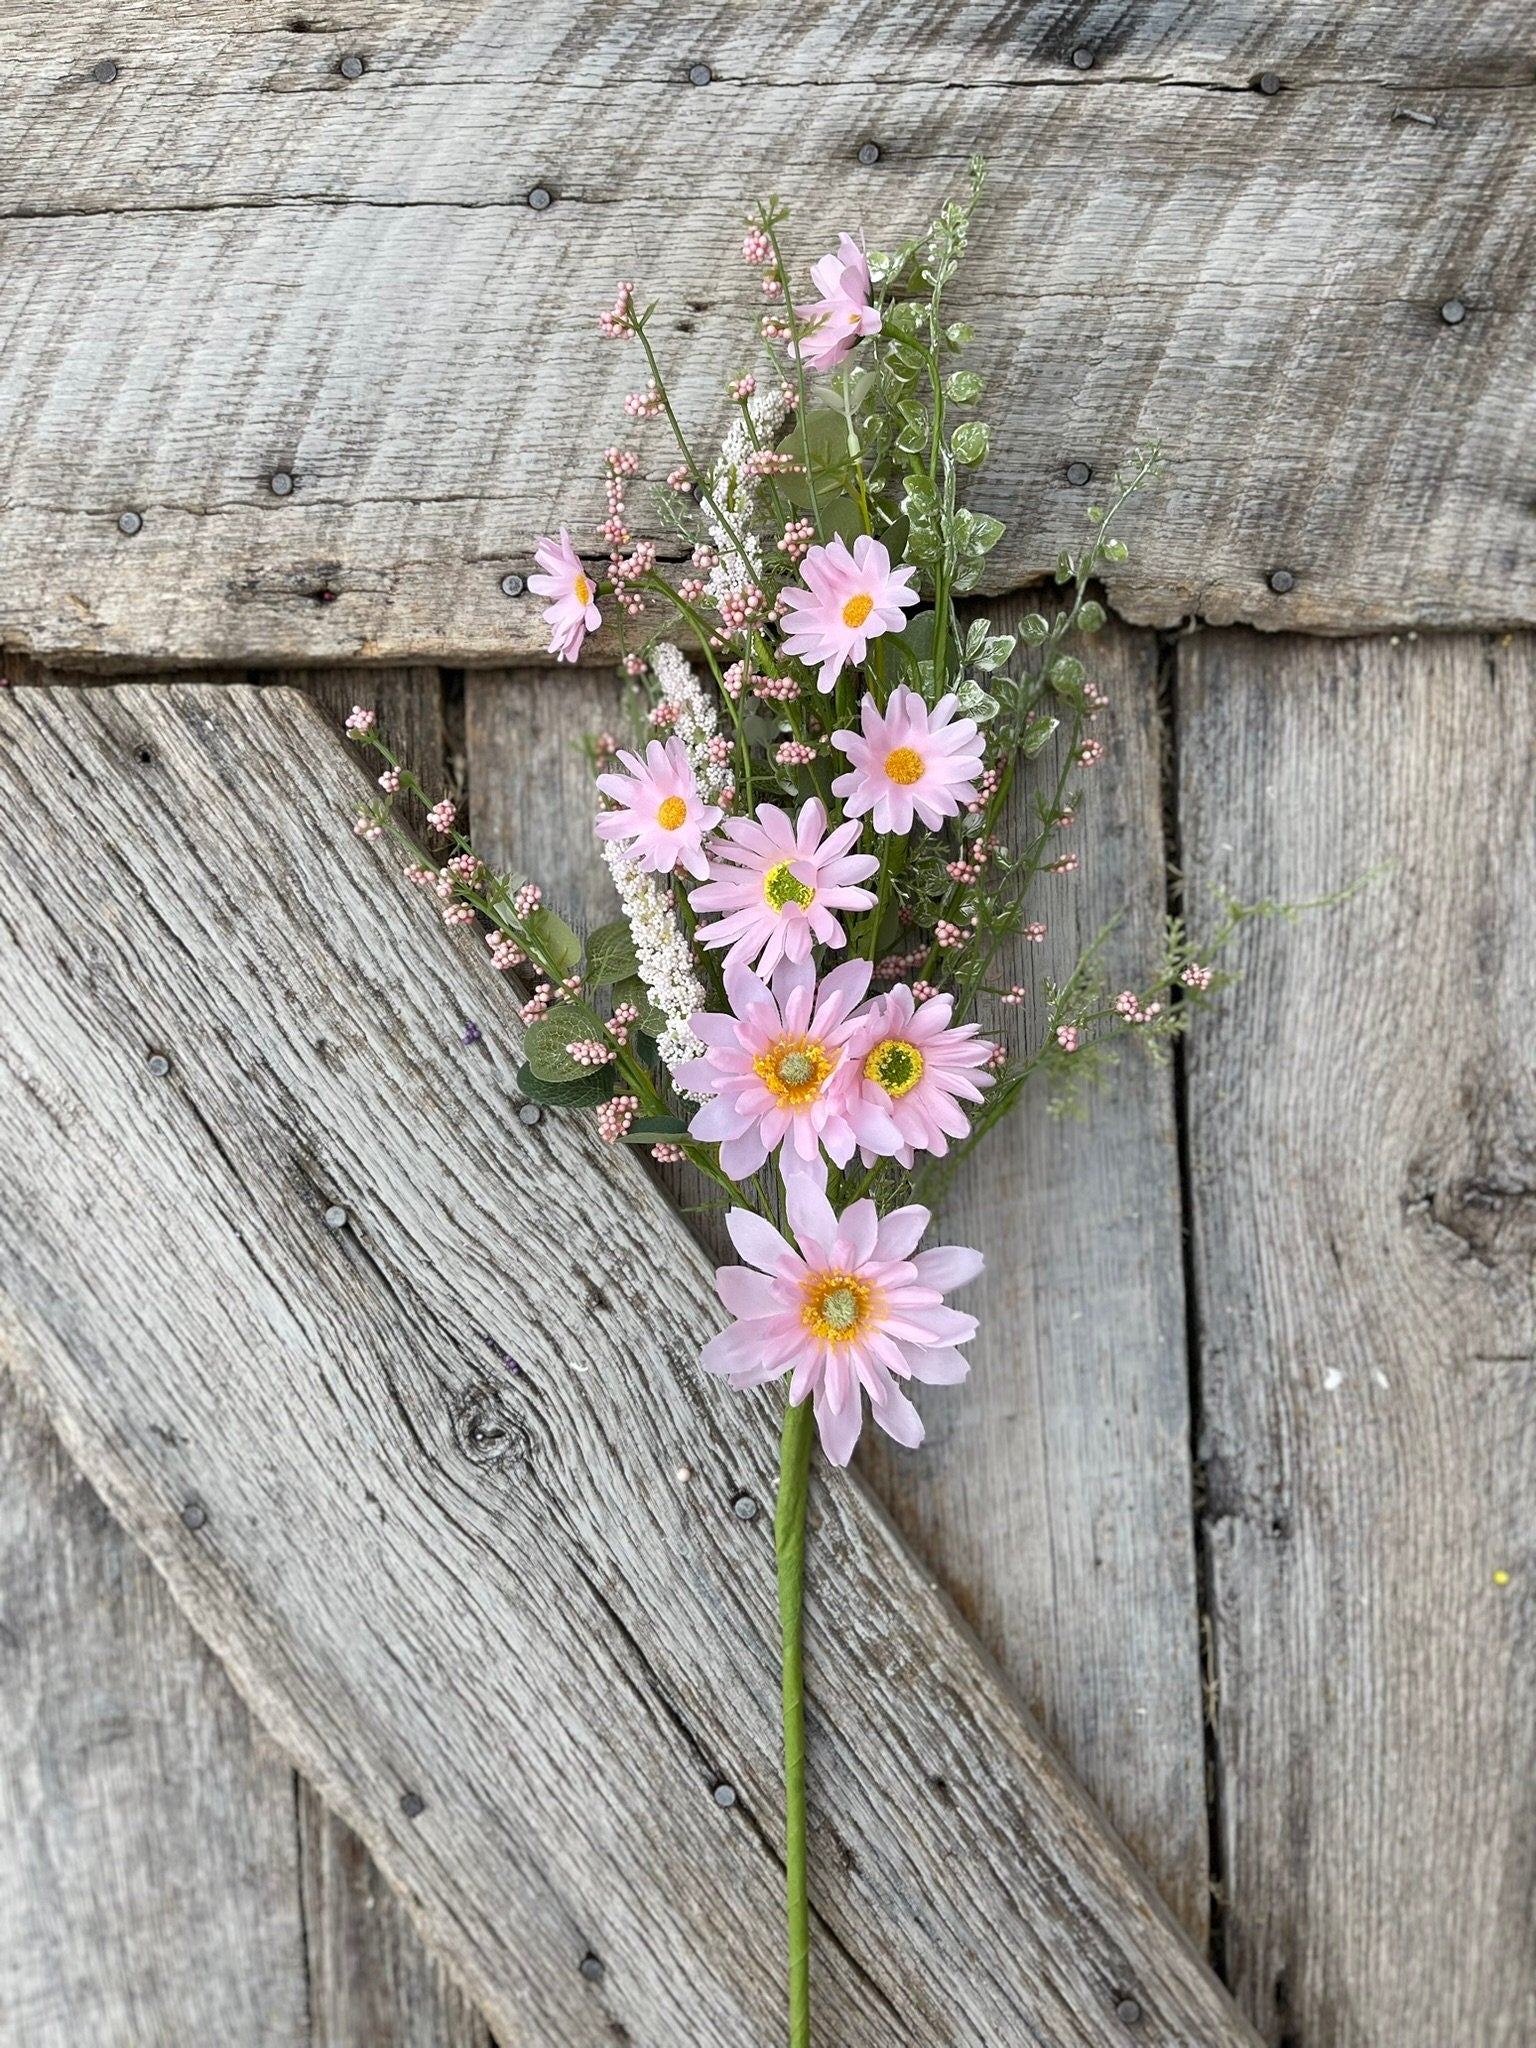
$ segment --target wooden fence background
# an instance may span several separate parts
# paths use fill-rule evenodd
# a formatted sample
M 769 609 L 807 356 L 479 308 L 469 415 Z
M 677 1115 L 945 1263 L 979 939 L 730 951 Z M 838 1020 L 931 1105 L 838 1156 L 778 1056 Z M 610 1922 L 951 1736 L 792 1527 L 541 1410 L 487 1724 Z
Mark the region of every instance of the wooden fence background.
M 807 249 L 851 218 L 876 240 L 918 224 L 979 146 L 995 159 L 966 307 L 987 338 L 999 448 L 988 489 L 1012 525 L 992 616 L 1076 534 L 1085 494 L 1065 479 L 1157 430 L 1176 457 L 1168 498 L 1142 518 L 1099 650 L 1110 750 L 1081 811 L 1082 873 L 1055 879 L 1035 979 L 1120 911 L 1112 959 L 1133 980 L 1177 887 L 1208 922 L 1222 892 L 1303 899 L 1390 864 L 1343 908 L 1245 940 L 1246 979 L 1169 1068 L 1126 1059 L 1083 1128 L 1032 1106 L 954 1192 L 955 1234 L 988 1252 L 971 1381 L 929 1407 L 920 1456 L 871 1447 L 862 1468 L 918 1564 L 892 1563 L 891 1642 L 938 1584 L 1270 2048 L 1525 2048 L 1536 2035 L 1532 1906 L 1536 1385 L 1536 456 L 1530 258 L 1536 65 L 1518 7 L 743 6 L 365 5 L 343 25 L 293 8 L 21 6 L 0 28 L 20 116 L 0 139 L 0 341 L 10 469 L 0 519 L 0 847 L 0 1126 L 10 1163 L 1 1234 L 0 1641 L 0 2040 L 119 2048 L 461 2048 L 560 2048 L 677 2038 L 663 1972 L 571 1931 L 560 1977 L 536 1885 L 483 1912 L 466 1843 L 494 1815 L 499 1873 L 548 1825 L 518 1751 L 559 1746 L 544 1677 L 465 1639 L 526 1720 L 488 1723 L 404 1812 L 391 1722 L 296 1706 L 281 1659 L 347 1635 L 344 1600 L 302 1636 L 277 1555 L 323 1507 L 336 1556 L 459 1495 L 452 1441 L 328 1493 L 299 1456 L 224 1418 L 216 1378 L 146 1342 L 180 1275 L 211 1274 L 222 1148 L 277 1159 L 262 1077 L 285 1030 L 303 1051 L 303 991 L 249 1076 L 251 1120 L 176 1134 L 187 1194 L 142 1135 L 138 1081 L 76 1079 L 93 1040 L 140 1060 L 146 1031 L 237 1038 L 239 934 L 166 883 L 255 837 L 233 791 L 277 807 L 309 744 L 281 689 L 374 706 L 427 776 L 465 797 L 481 851 L 528 868 L 578 921 L 610 914 L 576 739 L 611 719 L 613 672 L 538 666 L 535 607 L 502 591 L 541 528 L 575 510 L 634 363 L 593 338 L 611 274 L 675 292 L 686 401 L 702 416 L 749 304 L 724 249 L 745 196 L 770 180 L 803 208 Z M 911 1838 L 976 1917 L 968 1992 L 957 1933 L 884 1881 L 896 1852 L 878 1813 L 830 1814 L 825 1885 L 895 1929 L 831 1962 L 853 2043 L 890 2037 L 861 1961 L 910 1990 L 911 2040 L 1008 2039 L 1010 1968 L 1038 2040 L 1239 2042 L 1159 1932 L 1125 1937 L 1146 1977 L 1077 2018 L 1046 2019 L 1053 1954 L 1076 1999 L 1055 1893 L 1018 1905 L 984 1884 L 979 1813 L 1013 1781 L 981 1669 L 954 1682 L 985 1768 Z M 696 1937 L 677 1970 L 733 2044 L 763 1938 L 682 1886 Z M 1025 1868 L 1086 1869 L 1130 1927 L 1141 1909 L 1067 1796 L 1030 1777 L 1038 1802 L 1004 1829 Z M 373 881 L 381 938 L 505 1044 L 504 993 Z M 386 1046 L 425 1160 L 453 1178 L 454 1089 Z M 573 1810 L 574 1853 L 679 1875 Z M 352 890 L 370 853 L 319 834 L 316 895 Z M 633 1544 L 626 1500 L 586 1503 L 592 1557 Z M 144 1225 L 111 1186 L 117 1143 L 144 1147 Z M 350 1084 L 309 1059 L 316 1148 Z M 134 1227 L 166 1260 L 136 1322 L 132 1300 Z M 499 1153 L 513 1100 L 486 1082 L 477 1143 Z M 871 1780 L 899 1801 L 908 1787 L 862 1729 Z M 730 1660 L 750 1696 L 763 1671 L 745 1622 Z M 842 1556 L 887 1555 L 856 1509 Z M 495 1514 L 468 1507 L 498 1588 Z M 939 2013 L 917 1990 L 927 1940 Z

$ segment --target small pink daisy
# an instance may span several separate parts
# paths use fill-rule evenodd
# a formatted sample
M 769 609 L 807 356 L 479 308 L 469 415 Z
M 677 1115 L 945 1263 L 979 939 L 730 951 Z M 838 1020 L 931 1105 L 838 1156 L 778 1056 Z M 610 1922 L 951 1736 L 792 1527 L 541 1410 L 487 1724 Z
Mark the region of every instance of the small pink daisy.
M 709 870 L 701 839 L 720 822 L 722 810 L 701 800 L 684 742 L 674 737 L 664 744 L 652 739 L 644 757 L 625 749 L 617 755 L 626 772 L 599 775 L 596 787 L 620 807 L 597 815 L 594 828 L 599 838 L 624 842 L 641 869 L 666 874 L 680 865 L 702 880 Z
M 862 831 L 858 821 L 847 822 L 828 835 L 826 810 L 818 798 L 810 798 L 802 807 L 795 823 L 776 805 L 760 804 L 753 817 L 728 819 L 709 853 L 709 879 L 689 893 L 696 910 L 724 914 L 699 927 L 699 939 L 710 948 L 730 947 L 730 957 L 768 977 L 782 961 L 807 961 L 814 943 L 841 949 L 847 936 L 834 911 L 870 909 L 876 900 L 871 891 L 855 886 L 877 872 L 876 856 L 848 852 Z
M 853 1015 L 870 985 L 871 963 L 851 959 L 817 982 L 812 961 L 781 965 L 771 988 L 742 964 L 727 964 L 724 978 L 732 1015 L 698 1011 L 689 1026 L 708 1048 L 703 1056 L 677 1069 L 676 1078 L 685 1089 L 710 1096 L 688 1126 L 692 1137 L 720 1143 L 720 1167 L 739 1182 L 754 1173 L 782 1143 L 781 1168 L 785 1175 L 812 1170 L 825 1182 L 822 1146 L 837 1166 L 849 1163 L 857 1140 L 845 1113 L 848 1091 L 843 1048 L 859 1027 Z M 899 1132 L 887 1121 L 888 1151 L 900 1142 Z
M 853 1100 L 846 1113 L 858 1139 L 866 1166 L 889 1153 L 888 1126 L 894 1122 L 900 1141 L 894 1155 L 901 1166 L 910 1167 L 918 1150 L 944 1156 L 950 1138 L 964 1138 L 970 1127 L 959 1101 L 979 1102 L 994 1077 L 984 1070 L 995 1049 L 974 1024 L 952 1026 L 953 997 L 947 992 L 920 1003 L 904 984 L 872 1002 L 848 1040 L 846 1056 Z
M 717 1269 L 717 1290 L 735 1322 L 706 1346 L 700 1360 L 706 1370 L 724 1375 L 736 1390 L 752 1387 L 792 1372 L 788 1398 L 795 1405 L 811 1396 L 824 1453 L 834 1465 L 847 1465 L 862 1427 L 862 1394 L 869 1394 L 874 1421 L 897 1442 L 914 1448 L 924 1440 L 922 1419 L 895 1381 L 908 1378 L 948 1385 L 965 1378 L 969 1364 L 956 1347 L 975 1336 L 976 1318 L 945 1306 L 944 1294 L 974 1279 L 983 1268 L 979 1252 L 950 1245 L 914 1254 L 931 1212 L 915 1204 L 878 1219 L 874 1202 L 862 1199 L 837 1217 L 815 1179 L 797 1175 L 787 1183 L 787 1208 L 796 1243 L 792 1245 L 767 1222 L 746 1209 L 731 1209 L 726 1222 L 736 1249 L 749 1264 Z
M 930 713 L 919 695 L 904 685 L 893 689 L 883 713 L 869 693 L 861 704 L 861 733 L 843 731 L 832 734 L 832 745 L 847 755 L 853 767 L 831 784 L 850 818 L 872 812 L 875 830 L 881 834 L 908 834 L 916 817 L 933 830 L 975 796 L 985 746 L 974 720 L 953 718 L 959 699 L 952 693 L 943 697 Z
M 859 338 L 880 333 L 883 319 L 871 302 L 871 279 L 867 259 L 852 236 L 841 234 L 837 252 L 825 255 L 812 266 L 811 281 L 819 297 L 793 309 L 799 321 L 816 323 L 810 333 L 801 338 L 800 349 L 804 362 L 814 369 L 832 370 L 849 354 Z
M 893 571 L 887 549 L 867 534 L 857 536 L 851 553 L 839 535 L 826 546 L 811 546 L 800 569 L 807 589 L 786 588 L 781 600 L 788 615 L 782 650 L 812 666 L 819 664 L 818 689 L 829 694 L 845 664 L 865 661 L 869 639 L 905 629 L 904 608 L 918 604 L 919 594 L 908 585 L 916 570 L 907 565 Z
M 528 588 L 536 595 L 554 599 L 541 615 L 553 631 L 549 651 L 559 660 L 575 662 L 587 633 L 598 630 L 602 616 L 594 600 L 594 588 L 570 542 L 567 529 L 562 527 L 558 544 L 546 537 L 539 542 L 535 558 L 542 573 L 528 577 Z

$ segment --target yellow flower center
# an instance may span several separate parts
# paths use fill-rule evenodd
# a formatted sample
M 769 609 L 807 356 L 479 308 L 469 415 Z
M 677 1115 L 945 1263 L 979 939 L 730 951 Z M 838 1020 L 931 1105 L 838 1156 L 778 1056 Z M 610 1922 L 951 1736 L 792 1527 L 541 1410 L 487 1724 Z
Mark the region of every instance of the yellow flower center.
M 925 1062 L 919 1049 L 910 1043 L 896 1039 L 887 1039 L 879 1044 L 867 1057 L 863 1070 L 865 1078 L 874 1082 L 893 1098 L 898 1099 L 915 1087 L 922 1078 Z
M 769 869 L 764 876 L 764 899 L 780 915 L 791 902 L 804 909 L 814 901 L 814 889 L 797 879 L 792 871 L 790 861 L 781 861 Z
M 784 1037 L 776 1041 L 754 1061 L 754 1069 L 769 1091 L 784 1108 L 797 1109 L 816 1099 L 836 1063 L 820 1042 L 799 1037 Z
M 861 592 L 848 599 L 841 612 L 844 625 L 855 629 L 863 625 L 874 609 L 874 600 L 868 593 Z
M 573 583 L 573 590 L 578 602 L 585 608 L 591 603 L 591 587 L 588 580 L 584 574 L 578 571 Z
M 683 825 L 687 816 L 687 803 L 681 796 L 674 794 L 664 798 L 657 812 L 657 822 L 664 830 L 675 831 Z
M 885 772 L 889 779 L 903 786 L 914 784 L 922 778 L 925 765 L 920 755 L 913 748 L 901 747 L 894 750 L 886 759 Z
M 801 1316 L 803 1326 L 823 1342 L 840 1343 L 853 1339 L 870 1314 L 872 1295 L 868 1285 L 852 1275 L 835 1271 L 815 1275 L 804 1285 Z

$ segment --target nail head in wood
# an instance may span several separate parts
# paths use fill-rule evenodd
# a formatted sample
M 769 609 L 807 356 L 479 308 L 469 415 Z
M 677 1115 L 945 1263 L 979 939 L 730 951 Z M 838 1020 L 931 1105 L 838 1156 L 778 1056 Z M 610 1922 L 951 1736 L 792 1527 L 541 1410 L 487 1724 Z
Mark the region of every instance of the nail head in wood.
M 1294 588 L 1296 580 L 1294 573 L 1288 569 L 1281 568 L 1273 571 L 1268 578 L 1269 586 L 1275 594 L 1287 594 Z
M 205 1506 L 196 1498 L 187 1502 L 181 1511 L 181 1518 L 188 1529 L 196 1531 L 206 1525 L 208 1516 Z
M 759 1504 L 755 1497 L 744 1491 L 733 1498 L 732 1511 L 736 1518 L 744 1523 L 754 1521 L 759 1513 Z
M 736 1803 L 737 1797 L 735 1790 L 730 1784 L 723 1782 L 715 1786 L 713 1796 L 715 1803 L 723 1809 L 733 1808 Z
M 523 595 L 526 587 L 524 578 L 516 573 L 509 573 L 500 579 L 500 589 L 504 595 L 513 598 Z
M 1441 318 L 1445 323 L 1455 325 L 1463 321 L 1466 314 L 1465 305 L 1458 299 L 1453 298 L 1444 302 L 1440 308 Z
M 1138 2002 L 1131 1998 L 1123 1998 L 1116 2004 L 1116 2015 L 1125 2025 L 1132 2026 L 1141 2023 L 1142 2011 Z
M 326 1209 L 323 1220 L 326 1228 L 335 1231 L 343 1230 L 349 1219 L 347 1210 L 339 1205 L 332 1205 Z
M 425 1801 L 419 1793 L 413 1790 L 408 1790 L 402 1794 L 399 1802 L 402 1813 L 409 1819 L 416 1819 L 425 1809 Z
M 1079 45 L 1073 51 L 1071 57 L 1072 64 L 1075 68 L 1085 71 L 1093 67 L 1095 60 L 1095 53 L 1091 46 L 1085 45 Z
M 604 1975 L 604 1965 L 601 1959 L 589 1951 L 581 1960 L 578 1967 L 583 1978 L 590 1982 L 600 1982 Z
M 522 1104 L 519 1108 L 517 1113 L 520 1122 L 526 1126 L 536 1126 L 541 1120 L 542 1110 L 540 1105 L 530 1101 Z
M 857 154 L 857 160 L 861 165 L 872 166 L 879 162 L 881 154 L 878 144 L 872 141 L 867 141 L 860 145 Z
M 1065 473 L 1067 482 L 1074 487 L 1085 487 L 1091 479 L 1092 473 L 1090 466 L 1080 461 L 1075 461 L 1068 465 Z
M 536 186 L 529 191 L 527 198 L 527 204 L 533 211 L 541 211 L 546 210 L 552 205 L 552 195 L 547 188 Z
M 92 76 L 95 81 L 103 84 L 114 82 L 119 74 L 119 67 L 114 60 L 101 60 L 93 66 Z
M 284 497 L 291 494 L 294 488 L 294 479 L 291 473 L 279 470 L 273 473 L 269 479 L 269 488 L 275 496 Z
M 708 64 L 698 62 L 689 67 L 688 75 L 688 82 L 697 87 L 706 86 L 712 82 L 712 70 Z
M 149 1073 L 158 1078 L 163 1078 L 169 1074 L 171 1065 L 169 1058 L 162 1053 L 155 1053 L 150 1056 L 147 1063 Z
M 117 525 L 120 532 L 128 536 L 136 535 L 141 531 L 143 524 L 142 515 L 130 510 L 119 515 Z
M 364 59 L 356 54 L 343 56 L 338 66 L 339 74 L 350 80 L 355 80 L 364 74 L 366 67 Z
M 1272 72 L 1265 72 L 1257 79 L 1257 87 L 1260 93 L 1266 96 L 1275 96 L 1282 90 L 1282 82 L 1280 76 Z

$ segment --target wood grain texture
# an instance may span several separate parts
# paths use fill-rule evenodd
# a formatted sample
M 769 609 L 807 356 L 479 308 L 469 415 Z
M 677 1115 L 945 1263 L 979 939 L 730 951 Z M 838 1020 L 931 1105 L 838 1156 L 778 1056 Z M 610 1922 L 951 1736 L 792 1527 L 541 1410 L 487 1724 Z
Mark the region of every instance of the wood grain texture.
M 1072 460 L 1104 476 L 1138 439 L 1161 437 L 1178 464 L 1161 506 L 1138 512 L 1110 594 L 1125 617 L 1164 624 L 1188 615 L 1335 631 L 1392 623 L 1522 622 L 1536 617 L 1530 273 L 1536 202 L 1536 99 L 1523 0 L 1478 7 L 1109 5 L 709 5 L 376 0 L 300 34 L 288 9 L 233 1 L 60 10 L 23 0 L 0 27 L 15 114 L 0 142 L 5 473 L 0 637 L 58 662 L 500 661 L 543 649 L 537 600 L 502 596 L 499 580 L 561 519 L 588 535 L 602 515 L 597 462 L 637 374 L 634 351 L 599 344 L 593 317 L 622 275 L 671 308 L 659 334 L 686 419 L 705 442 L 725 418 L 724 376 L 749 360 L 757 294 L 735 254 L 742 208 L 767 188 L 793 204 L 796 275 L 841 227 L 886 244 L 921 226 L 979 148 L 993 161 L 992 192 L 957 305 L 981 327 L 995 455 L 978 500 L 1011 521 L 990 587 L 1016 587 L 1082 538 L 1085 494 L 1063 480 Z M 649 475 L 672 466 L 656 427 L 640 438 Z M 120 66 L 110 84 L 91 77 L 98 48 Z M 1298 579 L 1283 597 L 1266 580 L 1282 566 Z M 267 482 L 280 468 L 298 479 L 284 499 Z
M 578 1120 L 512 1118 L 510 1026 L 465 1050 L 452 1027 L 485 973 L 343 815 L 356 778 L 303 700 L 275 691 L 10 692 L 0 704 L 7 803 L 0 810 L 0 1116 L 18 1201 L 0 1219 L 6 1348 L 44 1388 L 58 1426 L 278 1739 L 371 1849 L 475 1995 L 503 2046 L 588 2041 L 607 2024 L 641 2043 L 758 2044 L 779 2015 L 778 1757 L 770 1529 L 732 1511 L 737 1493 L 770 1499 L 776 1451 L 772 1400 L 725 1398 L 696 1372 L 692 1348 L 718 1315 L 706 1264 L 640 1173 Z M 1221 2048 L 1253 2039 L 1141 1877 L 855 1481 L 816 1489 L 810 1629 L 818 1981 L 827 2036 L 850 2043 L 1119 2042 L 1118 2002 L 1137 2000 L 1142 2041 Z M 489 1334 L 523 1361 L 512 1379 L 486 1351 Z M 175 1061 L 162 1080 L 143 1061 L 157 1041 Z M 179 1512 L 193 1494 L 208 1514 L 194 1531 Z
M 256 1727 L 214 1659 L 177 1611 L 163 1582 L 62 1452 L 39 1404 L 0 1367 L 0 1920 L 0 2039 L 19 2048 L 180 2048 L 215 2040 L 240 2048 L 309 2048 L 306 1968 L 292 1769 Z
M 1204 1941 L 1209 1919 L 1206 1800 L 1177 1155 L 1170 1074 L 1129 1048 L 1084 1125 L 1050 1115 L 1043 1090 L 980 1150 L 950 1192 L 943 1235 L 983 1247 L 989 1261 L 974 1303 L 982 1322 L 965 1401 L 944 1405 L 919 1456 L 870 1438 L 863 1470 L 1196 1939 Z M 1108 748 L 1105 764 L 1080 778 L 1085 795 L 1071 839 L 1084 863 L 1076 875 L 1042 877 L 1037 913 L 1049 926 L 1043 945 L 1020 944 L 999 977 L 1026 985 L 1031 998 L 1015 1016 L 1028 1043 L 1038 1041 L 1042 975 L 1064 980 L 1085 945 L 1118 916 L 1106 964 L 1118 985 L 1141 980 L 1160 947 L 1165 885 L 1156 642 L 1151 634 L 1112 629 L 1081 649 L 1112 702 L 1095 727 Z M 1048 754 L 1039 766 L 1049 788 L 1058 768 Z M 1014 806 L 1017 835 L 1032 782 Z
M 1524 2048 L 1536 2035 L 1531 1846 L 1535 1835 L 1536 1333 L 1532 1278 L 1536 1239 L 1536 789 L 1536 649 L 1528 637 L 1321 645 L 1221 633 L 1189 642 L 1179 686 L 1185 864 L 1205 907 L 1214 889 L 1307 898 L 1389 859 L 1394 871 L 1350 904 L 1249 949 L 1250 979 L 1190 1043 L 1191 1145 L 1216 1654 L 1228 1965 L 1238 1994 L 1268 2041 L 1332 2048 Z

